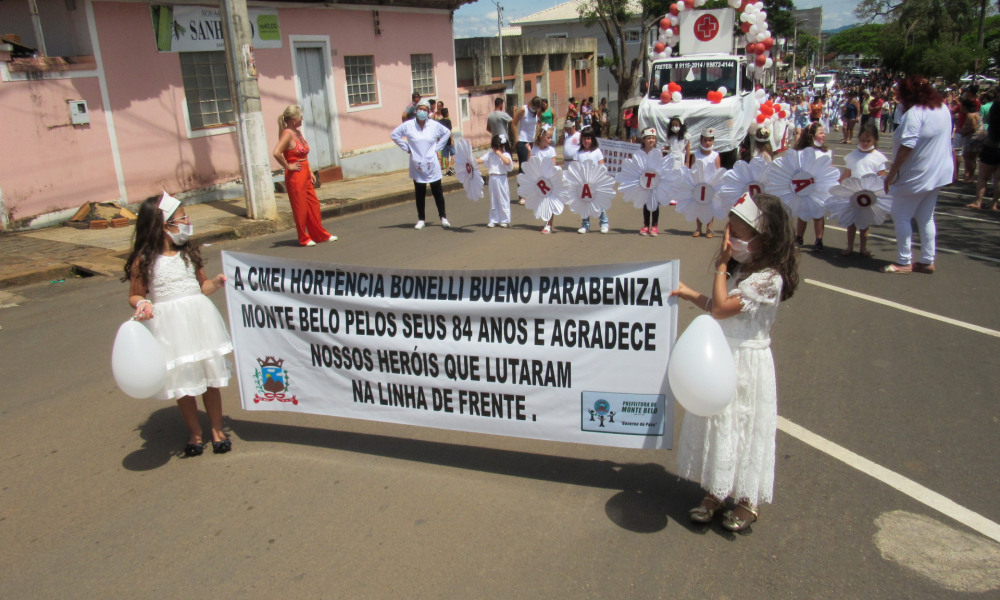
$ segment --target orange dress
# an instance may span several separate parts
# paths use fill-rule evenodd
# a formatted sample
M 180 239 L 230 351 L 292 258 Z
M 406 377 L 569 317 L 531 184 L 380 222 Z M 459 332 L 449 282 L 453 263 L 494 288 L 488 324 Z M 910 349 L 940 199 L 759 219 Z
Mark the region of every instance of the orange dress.
M 322 226 L 319 202 L 313 185 L 312 174 L 307 158 L 309 148 L 305 140 L 298 135 L 294 135 L 296 145 L 284 151 L 283 155 L 288 164 L 298 163 L 302 165 L 301 169 L 297 171 L 285 170 L 285 182 L 300 245 L 305 245 L 310 241 L 323 242 L 328 240 L 332 235 Z

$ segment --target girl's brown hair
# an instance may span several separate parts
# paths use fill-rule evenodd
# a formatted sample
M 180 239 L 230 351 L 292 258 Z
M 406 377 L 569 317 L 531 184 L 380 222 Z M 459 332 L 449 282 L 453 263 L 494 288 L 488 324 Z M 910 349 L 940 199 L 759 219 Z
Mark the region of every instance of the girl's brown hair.
M 756 248 L 749 262 L 742 264 L 730 258 L 726 269 L 733 274 L 739 269 L 738 279 L 742 280 L 754 273 L 770 268 L 778 272 L 783 281 L 780 300 L 784 301 L 792 297 L 799 283 L 797 268 L 798 254 L 794 241 L 794 233 L 789 215 L 779 198 L 773 195 L 764 193 L 754 196 L 753 200 L 760 212 L 760 217 Z
M 123 282 L 137 278 L 142 285 L 148 288 L 152 278 L 152 270 L 158 256 L 163 252 L 166 236 L 164 229 L 165 217 L 159 207 L 161 196 L 151 196 L 141 204 L 133 237 L 133 249 L 125 264 Z M 204 267 L 199 246 L 187 243 L 177 248 L 186 264 L 193 265 L 196 271 Z
M 813 147 L 813 143 L 816 131 L 823 125 L 818 121 L 812 123 L 806 128 L 803 129 L 794 146 L 794 150 L 802 150 L 809 147 Z M 825 152 L 829 150 L 825 142 L 819 149 Z

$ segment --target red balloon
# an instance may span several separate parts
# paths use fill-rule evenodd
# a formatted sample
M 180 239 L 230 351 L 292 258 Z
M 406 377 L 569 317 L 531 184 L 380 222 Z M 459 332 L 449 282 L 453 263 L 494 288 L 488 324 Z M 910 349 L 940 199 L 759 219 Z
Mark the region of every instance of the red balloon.
M 749 56 L 749 54 L 754 54 L 755 52 L 756 44 L 752 43 L 748 43 L 746 46 L 746 52 Z
M 746 10 L 749 5 L 754 3 L 753 0 L 743 0 L 740 7 L 739 11 L 742 12 Z
M 664 51 L 666 47 L 662 42 L 657 42 L 654 46 L 653 51 L 654 49 L 654 53 L 660 53 Z
M 765 49 L 770 50 L 774 45 L 774 40 L 772 37 L 768 37 L 762 42 L 765 48 Z
M 756 118 L 756 120 L 758 124 L 762 124 L 765 122 L 766 118 L 763 114 L 759 114 Z
M 661 93 L 660 99 L 661 103 L 668 103 L 672 100 L 670 91 L 666 91 Z
M 768 117 L 772 116 L 774 112 L 773 108 L 770 107 L 762 106 L 760 110 L 761 114 L 762 114 L 767 117 Z
M 723 96 L 721 92 L 715 91 L 710 91 L 706 94 L 708 99 L 711 103 L 716 104 L 721 103 Z
M 670 82 L 668 85 L 668 92 L 672 94 L 674 92 L 680 92 L 681 90 L 681 86 L 675 82 Z
M 695 7 L 695 0 L 684 0 L 684 3 L 687 9 L 691 9 Z
M 744 33 L 748 33 L 751 26 L 748 22 L 743 22 L 740 27 L 742 32 Z
M 670 26 L 671 24 L 669 18 L 665 18 L 660 21 L 660 28 L 663 30 L 667 30 Z
M 787 118 L 787 114 L 786 111 L 782 110 L 779 113 L 779 117 L 783 119 Z
M 670 6 L 670 14 L 676 16 L 679 14 L 679 10 L 678 5 L 675 3 Z
M 766 57 L 762 54 L 758 54 L 755 59 L 754 63 L 758 66 L 763 67 L 766 62 Z
M 766 51 L 761 43 L 757 43 L 756 45 L 756 49 L 755 54 L 760 55 L 764 54 Z

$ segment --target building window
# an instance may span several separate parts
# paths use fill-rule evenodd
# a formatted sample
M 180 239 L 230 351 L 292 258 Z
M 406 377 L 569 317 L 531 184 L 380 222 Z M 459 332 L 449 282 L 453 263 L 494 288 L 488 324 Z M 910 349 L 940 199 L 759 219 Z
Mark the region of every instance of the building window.
M 179 55 L 190 124 L 192 130 L 235 124 L 234 112 L 225 60 L 225 51 L 211 51 L 209 52 L 180 52 Z
M 461 120 L 470 120 L 469 97 L 462 97 L 460 100 L 460 104 Z
M 522 72 L 526 74 L 541 73 L 543 64 L 544 56 L 540 55 L 529 55 L 523 57 Z
M 529 80 L 525 80 L 524 83 L 524 93 L 527 94 L 531 94 L 532 92 L 532 82 Z
M 547 39 L 548 38 L 556 38 L 563 39 L 568 38 L 568 33 L 550 33 L 546 34 Z
M 413 92 L 421 94 L 422 96 L 435 94 L 435 85 L 432 54 L 411 54 L 411 60 L 412 82 Z
M 550 67 L 550 71 L 562 71 L 565 69 L 566 55 L 562 54 L 553 54 L 549 56 Z
M 608 67 L 607 66 L 604 62 L 606 55 L 604 54 L 597 54 L 597 64 L 598 68 L 602 69 L 606 69 Z
M 376 91 L 374 71 L 373 56 L 344 56 L 348 96 L 348 102 L 350 106 L 354 106 L 377 103 L 378 99 Z
M 625 43 L 636 43 L 640 42 L 641 38 L 641 29 L 629 29 L 624 31 Z

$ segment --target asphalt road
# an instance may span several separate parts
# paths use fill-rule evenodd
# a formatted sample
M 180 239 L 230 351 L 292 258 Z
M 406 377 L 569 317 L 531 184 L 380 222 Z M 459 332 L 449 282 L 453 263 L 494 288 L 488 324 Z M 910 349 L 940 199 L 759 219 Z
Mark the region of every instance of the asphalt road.
M 187 460 L 176 455 L 187 435 L 174 404 L 132 400 L 117 390 L 109 370 L 110 352 L 117 326 L 130 315 L 125 284 L 100 277 L 17 289 L 26 301 L 0 312 L 0 364 L 4 365 L 0 410 L 0 592 L 3 598 L 577 598 L 936 598 L 997 597 L 1000 591 L 1000 545 L 917 498 L 779 431 L 775 499 L 746 536 L 689 525 L 685 512 L 702 497 L 698 486 L 675 477 L 676 451 L 644 451 L 533 441 L 300 414 L 242 411 L 235 386 L 222 392 L 235 451 Z M 940 253 L 936 275 L 882 275 L 876 269 L 894 258 L 894 243 L 873 239 L 874 259 L 842 258 L 845 234 L 828 226 L 825 253 L 802 252 L 798 293 L 781 307 L 772 335 L 782 417 L 995 523 L 1000 521 L 998 358 L 1000 339 L 990 334 L 821 287 L 815 281 L 999 331 L 1000 217 L 962 208 L 970 188 L 960 185 L 943 194 L 938 209 L 939 247 L 978 255 Z M 577 235 L 574 214 L 556 217 L 556 234 L 539 236 L 540 222 L 514 205 L 514 228 L 485 229 L 488 204 L 448 195 L 450 231 L 432 216 L 426 229 L 415 232 L 413 205 L 401 205 L 326 222 L 341 241 L 301 250 L 290 232 L 207 247 L 210 274 L 218 272 L 221 249 L 350 264 L 438 269 L 511 268 L 679 259 L 684 282 L 707 291 L 717 239 L 694 239 L 684 217 L 664 209 L 658 239 L 636 235 L 642 215 L 618 199 L 610 213 L 612 233 Z M 682 304 L 681 330 L 700 312 Z M 872 231 L 891 239 L 891 224 Z M 836 147 L 838 165 L 848 148 Z

